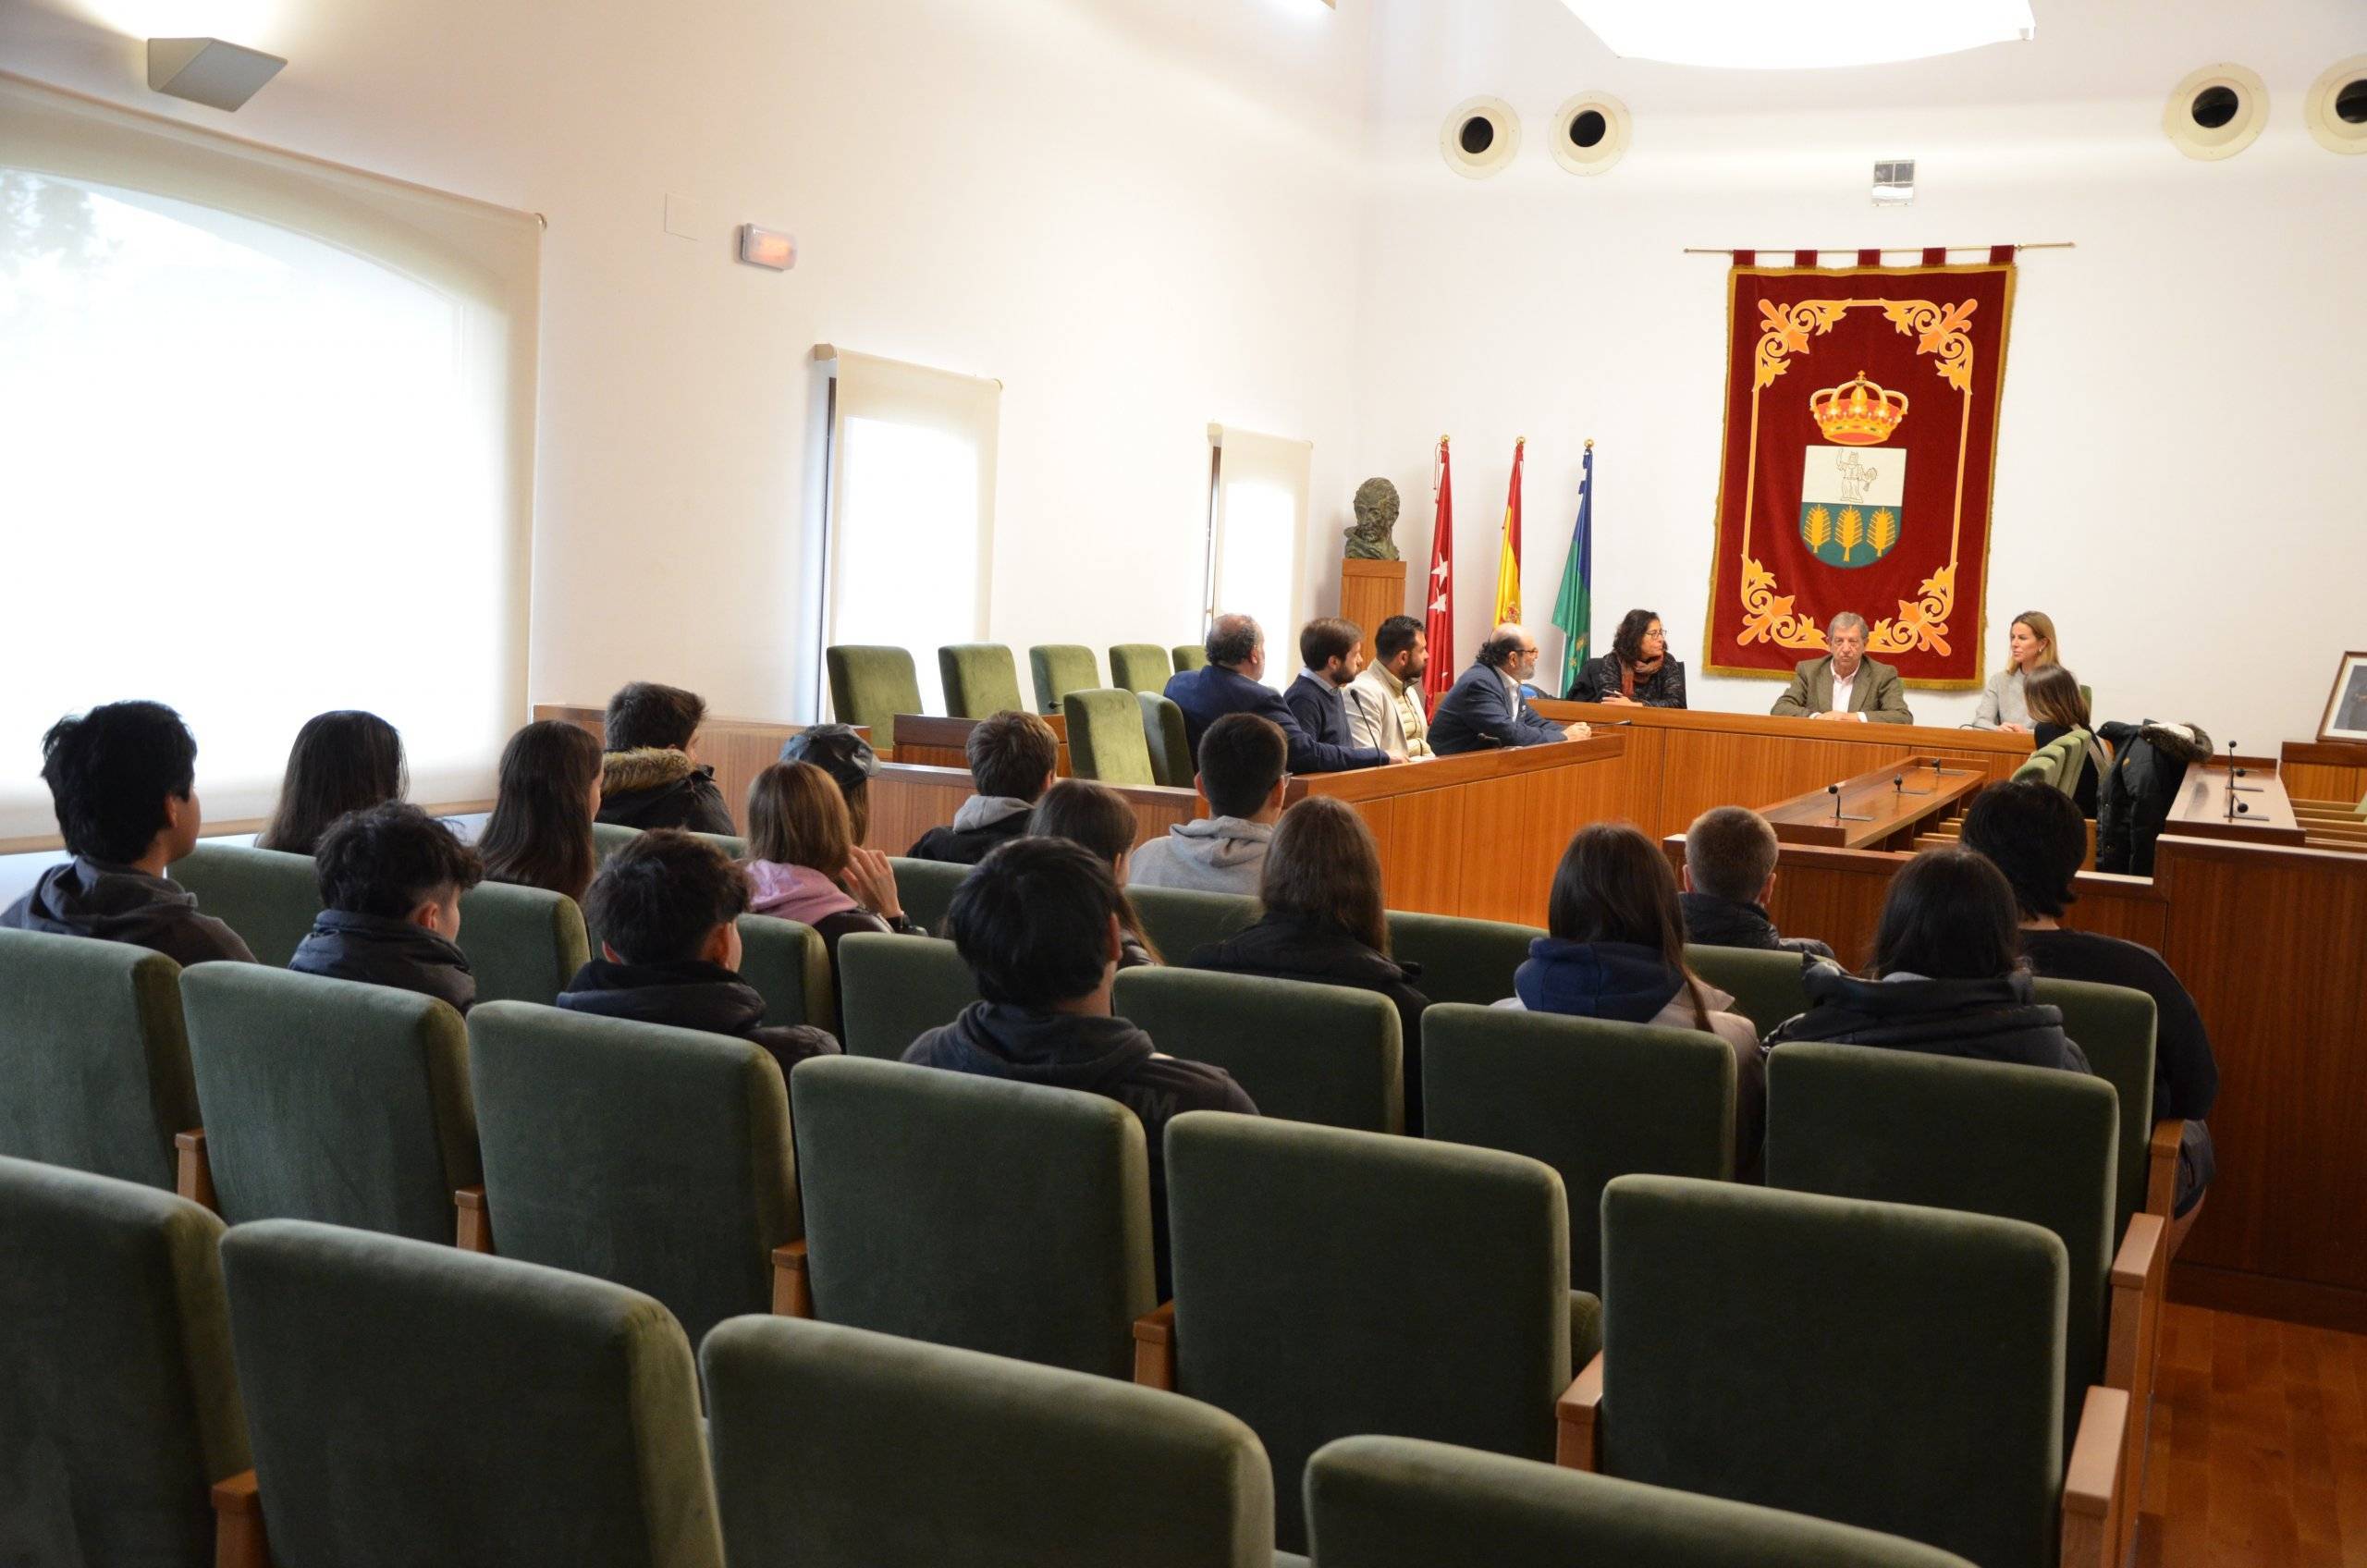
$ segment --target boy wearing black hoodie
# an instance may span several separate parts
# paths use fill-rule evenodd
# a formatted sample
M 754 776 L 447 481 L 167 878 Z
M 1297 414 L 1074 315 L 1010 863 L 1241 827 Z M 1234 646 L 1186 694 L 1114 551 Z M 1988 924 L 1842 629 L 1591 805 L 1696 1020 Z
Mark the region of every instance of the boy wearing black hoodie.
M 202 815 L 192 778 L 196 742 L 176 711 L 156 702 L 111 703 L 58 721 L 43 736 L 42 775 L 52 792 L 60 830 L 73 859 L 43 874 L 34 888 L 0 915 L 0 926 L 127 942 L 163 953 L 184 966 L 213 960 L 255 961 L 245 942 L 222 921 L 200 914 L 194 896 L 164 878 L 166 865 L 190 854 L 199 837 Z
M 1155 1247 L 1162 1298 L 1168 1279 L 1163 1135 L 1167 1121 L 1184 1111 L 1205 1109 L 1257 1114 L 1252 1099 L 1224 1070 L 1159 1054 L 1147 1034 L 1111 1013 L 1111 991 L 1122 950 L 1122 898 L 1109 865 L 1080 845 L 1055 838 L 1022 838 L 993 850 L 961 884 L 948 911 L 949 934 L 974 974 L 981 998 L 953 1023 L 922 1035 L 902 1055 L 907 1063 L 1100 1094 L 1127 1107 L 1141 1121 L 1146 1137 Z
M 737 975 L 742 947 L 736 922 L 749 905 L 746 876 L 717 847 L 679 829 L 652 829 L 613 853 L 592 882 L 584 900 L 588 923 L 600 934 L 601 949 L 556 999 L 567 1011 L 734 1035 L 764 1047 L 786 1073 L 801 1060 L 840 1050 L 832 1034 L 811 1026 L 764 1025 L 765 998 Z
M 396 802 L 348 813 L 335 820 L 314 848 L 316 876 L 324 909 L 289 962 L 291 971 L 400 988 L 438 998 L 465 1014 L 475 999 L 475 984 L 468 961 L 455 942 L 460 927 L 460 896 L 483 880 L 483 862 L 444 824 L 415 805 Z

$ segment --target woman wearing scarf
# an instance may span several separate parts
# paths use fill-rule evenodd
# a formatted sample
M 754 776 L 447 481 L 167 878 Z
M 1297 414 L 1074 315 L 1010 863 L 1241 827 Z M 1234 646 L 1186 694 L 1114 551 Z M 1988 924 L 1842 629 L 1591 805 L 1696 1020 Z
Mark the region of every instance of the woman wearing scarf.
M 1566 695 L 1566 700 L 1682 709 L 1687 706 L 1683 665 L 1667 654 L 1665 634 L 1656 612 L 1636 608 L 1624 617 L 1615 634 L 1612 653 L 1585 662 Z

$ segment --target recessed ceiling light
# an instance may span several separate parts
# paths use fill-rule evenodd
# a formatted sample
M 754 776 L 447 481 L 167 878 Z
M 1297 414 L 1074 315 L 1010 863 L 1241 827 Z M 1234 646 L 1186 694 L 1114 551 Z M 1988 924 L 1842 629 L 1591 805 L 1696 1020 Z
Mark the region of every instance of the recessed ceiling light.
M 1617 55 L 1626 57 L 1715 67 L 1787 69 L 1851 66 L 1919 59 L 2033 36 L 2035 24 L 2029 0 L 1914 0 L 1910 3 L 1854 8 L 1841 20 L 1829 6 L 1802 4 L 1796 0 L 1565 0 L 1565 4 Z

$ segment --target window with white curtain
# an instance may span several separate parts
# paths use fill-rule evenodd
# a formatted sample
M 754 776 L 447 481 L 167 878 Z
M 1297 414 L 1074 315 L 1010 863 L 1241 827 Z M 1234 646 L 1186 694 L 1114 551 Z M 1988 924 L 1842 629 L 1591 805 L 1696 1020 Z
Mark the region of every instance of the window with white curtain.
M 942 644 L 982 641 L 987 632 L 1000 383 L 825 346 L 815 350 L 831 376 L 827 464 L 827 511 L 821 645 L 881 644 L 907 647 L 914 658 L 924 711 L 945 711 L 936 651 Z
M 1208 614 L 1247 613 L 1256 619 L 1268 639 L 1266 683 L 1286 689 L 1300 667 L 1296 649 L 1312 445 L 1213 423 L 1208 428 L 1212 449 L 1206 608 Z
M 61 715 L 123 698 L 152 698 L 179 708 L 199 740 L 198 782 L 212 826 L 257 818 L 269 811 L 294 732 L 313 713 L 351 706 L 378 712 L 404 735 L 416 800 L 454 808 L 489 798 L 500 746 L 524 716 L 539 219 L 380 179 L 0 76 L 0 616 L 11 646 L 0 689 L 0 841 L 48 839 L 55 824 L 38 770 L 40 735 Z

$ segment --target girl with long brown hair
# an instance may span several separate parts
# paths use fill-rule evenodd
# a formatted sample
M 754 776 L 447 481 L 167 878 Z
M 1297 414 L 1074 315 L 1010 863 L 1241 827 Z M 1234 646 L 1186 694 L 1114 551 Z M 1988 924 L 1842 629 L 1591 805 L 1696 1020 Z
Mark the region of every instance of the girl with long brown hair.
M 598 866 L 592 828 L 601 802 L 603 753 L 600 740 L 572 723 L 545 719 L 524 726 L 511 736 L 499 759 L 496 804 L 475 841 L 489 881 L 547 888 L 581 901 Z

